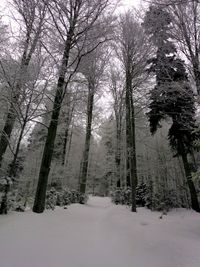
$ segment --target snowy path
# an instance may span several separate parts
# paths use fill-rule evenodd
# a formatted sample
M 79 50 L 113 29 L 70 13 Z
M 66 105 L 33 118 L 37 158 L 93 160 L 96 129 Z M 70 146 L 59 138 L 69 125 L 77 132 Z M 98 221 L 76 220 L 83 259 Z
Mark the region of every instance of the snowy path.
M 172 212 L 161 220 L 158 213 L 153 213 L 144 209 L 138 209 L 137 214 L 132 213 L 125 207 L 112 205 L 108 198 L 93 197 L 89 200 L 87 205 L 80 205 L 76 204 L 72 205 L 66 210 L 58 208 L 53 212 L 48 210 L 43 214 L 35 214 L 31 212 L 21 213 L 16 213 L 0 217 L 0 267 L 200 267 L 200 215 L 189 211 Z

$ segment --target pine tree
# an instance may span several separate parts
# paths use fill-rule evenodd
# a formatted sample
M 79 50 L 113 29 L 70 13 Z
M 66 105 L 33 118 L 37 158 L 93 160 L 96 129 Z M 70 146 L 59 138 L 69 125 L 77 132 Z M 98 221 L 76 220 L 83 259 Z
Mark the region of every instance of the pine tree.
M 150 65 L 149 71 L 153 72 L 156 76 L 156 84 L 151 93 L 150 99 L 151 101 L 149 106 L 150 110 L 148 114 L 151 133 L 153 134 L 157 131 L 158 127 L 161 127 L 160 122 L 168 116 L 172 122 L 171 128 L 169 129 L 168 136 L 170 147 L 176 152 L 175 156 L 180 156 L 182 159 L 191 197 L 192 208 L 200 213 L 200 210 L 197 195 L 192 179 L 190 166 L 187 157 L 187 155 L 193 151 L 193 143 L 198 137 L 195 122 L 195 114 L 194 95 L 189 83 L 186 71 L 184 66 L 184 62 L 177 57 L 177 53 L 175 45 L 170 39 L 170 35 L 171 19 L 169 14 L 160 7 L 151 6 L 145 17 L 143 24 L 152 41 L 157 49 L 156 56 L 149 61 Z

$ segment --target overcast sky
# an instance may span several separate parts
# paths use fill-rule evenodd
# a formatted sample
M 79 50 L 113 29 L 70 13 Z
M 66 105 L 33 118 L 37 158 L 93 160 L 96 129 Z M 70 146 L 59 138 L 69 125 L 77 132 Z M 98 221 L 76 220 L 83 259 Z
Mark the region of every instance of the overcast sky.
M 142 0 L 121 0 L 121 2 L 126 8 L 129 7 L 134 6 L 138 6 L 141 1 Z M 7 1 L 9 0 L 0 0 L 0 6 L 1 8 L 5 6 Z
M 123 0 L 122 3 L 127 6 L 138 6 L 140 2 L 140 0 Z

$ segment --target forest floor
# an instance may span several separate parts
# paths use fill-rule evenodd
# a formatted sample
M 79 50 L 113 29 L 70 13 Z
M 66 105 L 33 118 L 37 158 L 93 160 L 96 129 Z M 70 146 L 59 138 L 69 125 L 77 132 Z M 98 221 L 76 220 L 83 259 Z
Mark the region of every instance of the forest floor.
M 66 209 L 58 208 L 54 211 L 46 211 L 42 214 L 36 214 L 29 211 L 22 213 L 10 213 L 9 215 L 0 217 L 0 267 L 148 267 L 200 267 L 200 215 L 194 212 L 182 210 L 173 211 L 159 220 L 160 213 L 156 212 L 152 212 L 143 208 L 138 208 L 138 213 L 133 213 L 126 207 L 113 205 L 108 198 L 91 197 L 86 205 L 73 204 Z

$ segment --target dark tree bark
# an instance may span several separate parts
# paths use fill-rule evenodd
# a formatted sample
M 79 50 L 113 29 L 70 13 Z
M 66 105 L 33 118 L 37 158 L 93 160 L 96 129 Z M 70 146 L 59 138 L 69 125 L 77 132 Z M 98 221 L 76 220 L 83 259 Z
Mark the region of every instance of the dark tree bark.
M 65 165 L 66 168 L 68 166 L 70 151 L 71 151 L 71 147 L 73 132 L 73 124 L 71 130 L 69 137 L 69 143 L 67 153 Z
M 131 184 L 132 200 L 132 205 L 131 210 L 136 213 L 136 192 L 137 176 L 136 161 L 135 140 L 135 131 L 134 116 L 134 108 L 132 104 L 132 81 L 130 69 L 131 68 L 129 64 L 128 63 L 126 74 L 126 134 L 127 154 L 127 160 L 129 163 L 129 171 Z
M 66 161 L 67 147 L 67 146 L 69 139 L 69 131 L 72 119 L 74 108 L 74 102 L 71 107 L 70 102 L 70 98 L 68 102 L 67 105 L 68 103 L 68 108 L 66 116 L 65 124 L 66 126 L 65 130 L 63 146 L 62 157 L 62 166 L 64 166 Z
M 132 156 L 133 160 L 133 170 L 134 176 L 133 174 L 135 185 L 136 188 L 137 184 L 137 162 L 136 147 L 136 143 L 135 126 L 135 110 L 133 98 L 133 89 L 131 86 L 131 92 L 130 96 L 131 102 L 131 122 L 132 138 L 133 154 Z
M 63 167 L 65 165 L 66 153 L 68 140 L 69 132 L 69 122 L 67 119 L 66 126 L 64 137 L 63 147 L 62 156 L 62 163 Z
M 45 208 L 46 189 L 47 189 L 48 178 L 54 147 L 58 123 L 59 116 L 64 95 L 65 77 L 67 70 L 69 55 L 71 47 L 73 34 L 74 32 L 74 28 L 70 28 L 68 34 L 67 39 L 65 43 L 65 47 L 61 66 L 58 80 L 56 93 L 53 108 L 50 124 L 48 128 L 48 131 L 44 148 L 42 160 L 39 174 L 39 178 L 34 202 L 33 211 L 37 213 L 42 213 Z
M 130 168 L 130 162 L 128 157 L 128 153 L 127 152 L 126 159 L 126 185 L 127 187 L 131 187 L 131 183 Z M 127 136 L 127 132 L 126 130 L 126 134 Z
M 18 101 L 19 97 L 19 94 L 16 94 L 14 98 L 12 100 L 10 108 L 9 108 L 5 123 L 4 128 L 3 128 L 0 140 L 0 168 L 2 163 L 2 162 L 4 154 L 5 154 L 7 147 L 9 144 L 10 139 L 12 131 L 13 130 L 16 118 L 16 112 L 14 106 Z
M 120 116 L 123 116 L 120 114 L 115 114 L 116 122 L 116 146 L 115 159 L 116 169 L 116 173 L 117 187 L 120 187 L 121 185 L 121 169 L 120 171 L 121 165 L 121 131 L 122 127 L 121 124 L 121 120 Z
M 196 211 L 196 212 L 200 212 L 200 209 L 198 199 L 197 193 L 195 188 L 194 183 L 192 179 L 191 171 L 189 161 L 188 163 L 187 155 L 184 149 L 184 147 L 182 144 L 182 148 L 181 155 L 185 172 L 186 178 L 188 185 L 190 194 L 192 209 Z
M 8 193 L 10 189 L 10 185 L 8 179 L 7 182 L 4 188 L 4 194 L 2 198 L 0 209 L 0 214 L 3 215 L 3 214 L 7 214 L 8 210 Z
M 88 169 L 88 165 L 90 146 L 91 135 L 92 121 L 93 113 L 94 95 L 94 90 L 95 92 L 94 84 L 91 82 L 89 82 L 88 89 L 88 93 L 87 112 L 87 121 L 86 132 L 85 143 L 84 147 L 83 156 L 81 164 L 80 175 L 80 192 L 84 194 L 86 190 L 87 175 Z

